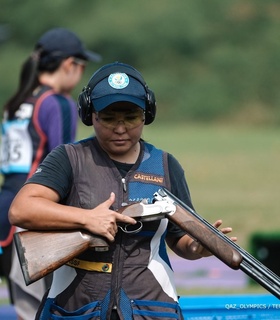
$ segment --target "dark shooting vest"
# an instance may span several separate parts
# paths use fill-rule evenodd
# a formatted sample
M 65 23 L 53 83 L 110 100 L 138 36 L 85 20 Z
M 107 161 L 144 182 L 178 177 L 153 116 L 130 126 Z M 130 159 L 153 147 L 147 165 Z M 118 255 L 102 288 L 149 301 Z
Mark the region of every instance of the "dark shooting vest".
M 118 231 L 114 242 L 110 244 L 108 251 L 100 252 L 89 250 L 77 257 L 79 261 L 98 263 L 105 266 L 110 264 L 112 268 L 96 271 L 87 271 L 79 268 L 63 266 L 63 277 L 69 268 L 73 280 L 70 284 L 61 294 L 57 294 L 52 307 L 57 315 L 77 316 L 81 319 L 110 319 L 111 311 L 115 308 L 122 319 L 180 319 L 180 309 L 178 304 L 172 271 L 166 251 L 165 240 L 168 219 L 145 222 L 141 231 L 134 234 L 127 234 L 120 230 Z M 138 160 L 124 178 L 123 178 L 113 162 L 101 148 L 94 137 L 74 144 L 66 145 L 66 150 L 69 157 L 73 173 L 73 184 L 69 196 L 66 201 L 66 205 L 89 209 L 94 208 L 109 198 L 112 191 L 116 194 L 116 201 L 112 209 L 117 210 L 124 204 L 147 199 L 150 204 L 155 191 L 164 186 L 170 190 L 170 184 L 167 159 L 168 154 L 141 140 L 141 151 Z M 61 319 L 63 318 L 55 316 L 51 319 Z M 73 276 L 73 269 L 77 272 Z M 87 317 L 89 313 L 92 317 Z

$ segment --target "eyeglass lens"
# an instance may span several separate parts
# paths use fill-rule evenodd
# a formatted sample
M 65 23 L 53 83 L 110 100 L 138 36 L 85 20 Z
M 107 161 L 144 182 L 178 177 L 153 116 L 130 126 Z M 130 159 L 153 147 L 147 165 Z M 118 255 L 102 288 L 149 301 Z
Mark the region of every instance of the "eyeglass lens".
M 97 121 L 102 125 L 107 128 L 112 129 L 116 127 L 122 122 L 127 129 L 131 129 L 136 127 L 143 123 L 145 119 L 145 115 L 143 110 L 139 108 L 140 109 L 135 109 L 134 111 L 128 112 L 97 112 L 96 115 L 96 121 Z

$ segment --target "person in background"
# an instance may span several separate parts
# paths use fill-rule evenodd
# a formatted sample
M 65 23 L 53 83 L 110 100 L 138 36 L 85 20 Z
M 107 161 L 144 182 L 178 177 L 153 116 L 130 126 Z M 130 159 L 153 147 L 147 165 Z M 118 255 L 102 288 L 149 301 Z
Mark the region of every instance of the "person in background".
M 99 62 L 102 58 L 99 54 L 86 50 L 76 34 L 66 28 L 54 28 L 43 34 L 36 44 L 34 50 L 23 64 L 21 70 L 18 89 L 5 104 L 2 124 L 1 159 L 0 167 L 3 178 L 0 194 L 0 244 L 3 249 L 3 253 L 0 257 L 1 273 L 7 280 L 9 289 L 10 301 L 14 305 L 20 319 L 28 320 L 33 319 L 40 300 L 45 289 L 45 281 L 40 281 L 36 284 L 26 287 L 20 270 L 17 257 L 12 260 L 12 241 L 15 227 L 11 226 L 8 219 L 8 211 L 11 203 L 16 194 L 29 176 L 32 176 L 39 164 L 51 150 L 60 144 L 74 141 L 76 134 L 78 112 L 77 114 L 76 103 L 70 94 L 82 78 L 87 61 Z M 13 271 L 11 275 L 12 281 L 8 278 L 12 267 Z
M 209 252 L 180 229 L 166 219 L 144 222 L 142 230 L 137 233 L 127 233 L 117 226 L 123 223 L 131 224 L 130 229 L 138 228 L 136 220 L 117 212 L 123 205 L 143 200 L 147 203 L 152 203 L 154 193 L 164 186 L 185 203 L 192 207 L 190 195 L 183 169 L 174 156 L 141 139 L 144 126 L 153 123 L 156 115 L 156 104 L 154 92 L 148 87 L 139 71 L 127 64 L 116 62 L 104 66 L 94 73 L 88 84 L 80 94 L 78 100 L 79 114 L 83 123 L 94 128 L 95 136 L 75 143 L 60 145 L 51 152 L 20 190 L 10 207 L 9 216 L 12 224 L 31 230 L 58 230 L 81 229 L 106 238 L 109 243 L 109 250 L 101 252 L 87 250 L 72 261 L 54 271 L 53 281 L 42 302 L 35 319 L 45 320 L 50 319 L 146 319 L 182 319 L 172 271 L 166 249 L 166 244 L 177 254 L 183 258 L 191 260 L 209 256 Z M 221 228 L 224 234 L 231 232 L 232 228 Z M 215 228 L 223 223 L 219 220 L 214 223 Z

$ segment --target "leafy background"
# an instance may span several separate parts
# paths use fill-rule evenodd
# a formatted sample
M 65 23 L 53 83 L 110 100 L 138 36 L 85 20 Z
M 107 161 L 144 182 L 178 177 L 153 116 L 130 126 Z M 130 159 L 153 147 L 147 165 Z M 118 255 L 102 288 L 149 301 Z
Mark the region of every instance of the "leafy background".
M 148 84 L 156 94 L 159 113 L 162 121 L 169 119 L 184 122 L 231 122 L 251 124 L 278 125 L 280 121 L 279 101 L 280 95 L 279 87 L 280 49 L 279 33 L 280 3 L 276 0 L 213 0 L 209 1 L 201 0 L 136 0 L 132 1 L 70 0 L 47 1 L 25 0 L 1 0 L 0 21 L 0 38 L 2 42 L 0 46 L 0 72 L 1 76 L 0 107 L 15 89 L 20 66 L 32 49 L 40 35 L 48 29 L 57 26 L 67 27 L 78 33 L 88 47 L 102 54 L 103 60 L 100 65 L 90 64 L 81 84 L 74 93 L 75 97 L 94 71 L 103 64 L 117 60 L 131 64 L 143 73 Z

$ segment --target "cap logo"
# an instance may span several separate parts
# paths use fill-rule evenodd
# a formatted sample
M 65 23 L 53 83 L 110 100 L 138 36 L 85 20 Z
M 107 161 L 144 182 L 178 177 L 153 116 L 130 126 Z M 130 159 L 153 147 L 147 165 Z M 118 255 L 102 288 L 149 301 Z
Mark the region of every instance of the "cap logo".
M 115 74 L 111 74 L 108 78 L 108 82 L 111 87 L 115 89 L 123 89 L 128 86 L 129 82 L 129 77 L 124 73 L 113 73 Z

